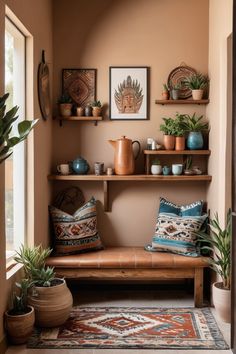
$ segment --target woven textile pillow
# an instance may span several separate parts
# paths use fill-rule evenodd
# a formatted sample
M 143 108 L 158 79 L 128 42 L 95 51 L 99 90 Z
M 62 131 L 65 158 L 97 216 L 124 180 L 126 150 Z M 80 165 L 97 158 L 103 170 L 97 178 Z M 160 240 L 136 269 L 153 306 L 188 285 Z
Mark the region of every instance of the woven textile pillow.
M 202 225 L 207 218 L 207 214 L 202 216 L 186 216 L 182 217 L 178 216 L 174 216 L 169 214 L 159 214 L 157 220 L 155 234 L 152 241 L 152 251 L 160 251 L 171 252 L 180 254 L 188 256 L 196 257 L 200 255 L 198 250 L 196 246 L 197 240 L 198 242 L 197 232 L 201 229 Z
M 159 213 L 167 213 L 182 216 L 200 216 L 202 215 L 203 201 L 201 200 L 196 201 L 190 204 L 184 205 L 177 205 L 161 197 L 160 202 Z
M 55 250 L 58 255 L 72 254 L 92 251 L 101 249 L 103 248 L 97 228 L 96 201 L 94 198 L 92 198 L 80 208 L 72 215 L 71 215 L 52 206 L 49 206 L 49 210 L 53 224 L 55 241 L 54 244 Z

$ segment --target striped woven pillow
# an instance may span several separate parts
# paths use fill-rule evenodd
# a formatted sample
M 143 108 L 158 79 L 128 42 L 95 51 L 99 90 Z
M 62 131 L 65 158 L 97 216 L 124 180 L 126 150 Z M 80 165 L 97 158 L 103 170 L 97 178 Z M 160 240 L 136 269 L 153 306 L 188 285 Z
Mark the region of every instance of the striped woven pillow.
M 196 247 L 196 244 L 198 240 L 197 233 L 201 228 L 203 224 L 207 217 L 207 214 L 202 216 L 189 216 L 181 217 L 168 214 L 160 213 L 157 219 L 155 234 L 152 240 L 152 251 L 163 251 L 176 253 L 181 254 L 188 256 L 196 257 L 200 255 Z
M 58 209 L 53 206 L 49 206 L 49 210 L 51 217 L 53 225 L 55 242 L 54 243 L 55 250 L 58 255 L 72 254 L 92 251 L 96 250 L 103 249 L 99 234 L 97 228 L 96 203 L 96 199 L 92 198 L 80 208 L 72 215 Z

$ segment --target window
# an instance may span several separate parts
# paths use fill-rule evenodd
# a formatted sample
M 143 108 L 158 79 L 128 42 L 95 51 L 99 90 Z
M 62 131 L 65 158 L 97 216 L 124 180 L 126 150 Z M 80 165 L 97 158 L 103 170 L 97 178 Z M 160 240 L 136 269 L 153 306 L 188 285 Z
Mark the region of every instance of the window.
M 7 261 L 13 256 L 14 250 L 18 249 L 21 243 L 24 243 L 25 238 L 26 200 L 26 156 L 25 141 L 15 146 L 12 155 L 5 162 L 5 214 L 6 236 L 6 251 Z M 15 129 L 17 128 L 17 124 L 25 118 L 25 41 L 26 41 L 25 37 L 17 27 L 6 17 L 5 28 L 5 91 L 10 93 L 7 104 L 7 109 L 9 109 L 16 105 L 19 106 L 18 113 L 19 117 L 15 125 Z

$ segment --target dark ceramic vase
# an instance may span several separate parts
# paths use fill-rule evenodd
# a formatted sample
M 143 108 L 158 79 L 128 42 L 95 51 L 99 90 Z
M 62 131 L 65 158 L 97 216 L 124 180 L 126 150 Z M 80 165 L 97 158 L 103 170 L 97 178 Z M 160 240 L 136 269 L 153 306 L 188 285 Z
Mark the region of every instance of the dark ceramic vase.
M 86 106 L 84 112 L 85 110 L 85 116 L 88 116 L 86 117 L 92 116 L 92 107 L 90 106 Z

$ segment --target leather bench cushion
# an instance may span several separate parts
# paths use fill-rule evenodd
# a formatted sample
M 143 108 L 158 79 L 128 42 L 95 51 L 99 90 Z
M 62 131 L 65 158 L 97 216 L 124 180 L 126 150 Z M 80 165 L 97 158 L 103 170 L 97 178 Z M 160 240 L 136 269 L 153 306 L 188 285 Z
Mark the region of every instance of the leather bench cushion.
M 141 269 L 150 268 L 191 268 L 208 267 L 207 257 L 188 257 L 176 254 L 157 252 L 149 252 L 140 247 L 107 247 L 106 249 L 95 252 L 74 255 L 50 257 L 48 258 L 46 263 L 48 266 L 52 266 L 56 268 L 94 268 L 133 269 L 137 268 Z

